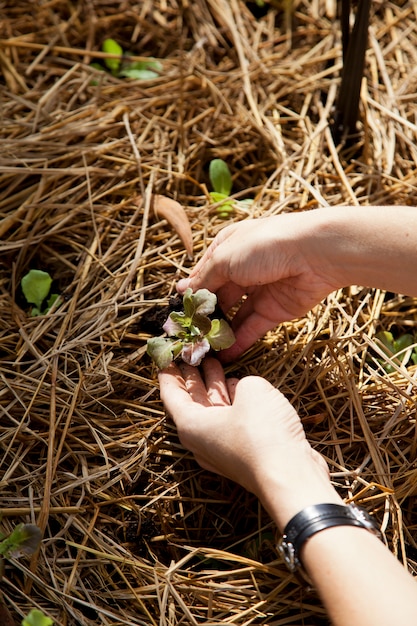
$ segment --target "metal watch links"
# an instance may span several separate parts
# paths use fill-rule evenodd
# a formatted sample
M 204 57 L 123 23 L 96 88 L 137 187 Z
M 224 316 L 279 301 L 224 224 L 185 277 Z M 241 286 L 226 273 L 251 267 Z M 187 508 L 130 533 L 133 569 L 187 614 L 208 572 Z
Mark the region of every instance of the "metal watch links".
M 370 516 L 366 510 L 354 504 L 342 505 L 329 503 L 308 506 L 297 514 L 287 523 L 282 536 L 277 545 L 278 551 L 291 572 L 295 572 L 302 567 L 299 555 L 303 544 L 313 535 L 325 529 L 337 526 L 354 526 L 363 528 L 380 537 L 381 535 L 376 521 Z

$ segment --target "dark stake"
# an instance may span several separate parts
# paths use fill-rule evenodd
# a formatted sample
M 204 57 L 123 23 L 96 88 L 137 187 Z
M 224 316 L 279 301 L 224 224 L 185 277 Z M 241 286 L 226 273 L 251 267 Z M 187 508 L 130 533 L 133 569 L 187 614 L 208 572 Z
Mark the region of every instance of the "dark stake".
M 365 56 L 368 43 L 368 34 L 371 0 L 359 0 L 354 25 L 351 33 L 349 23 L 352 0 L 341 0 L 341 22 L 343 53 L 343 66 L 341 83 L 336 106 L 333 128 L 333 136 L 337 145 L 343 140 L 349 143 L 353 142 L 357 134 L 357 124 L 359 113 L 359 107 L 361 84 L 364 70 Z

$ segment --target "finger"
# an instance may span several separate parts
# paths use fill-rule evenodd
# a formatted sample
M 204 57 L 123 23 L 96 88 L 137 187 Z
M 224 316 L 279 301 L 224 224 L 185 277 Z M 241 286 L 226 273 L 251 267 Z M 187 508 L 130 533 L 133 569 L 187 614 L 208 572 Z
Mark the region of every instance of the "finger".
M 235 399 L 236 389 L 239 379 L 237 378 L 227 378 L 226 381 L 229 396 L 231 404 L 233 404 Z
M 161 399 L 168 412 L 177 423 L 177 416 L 181 417 L 182 413 L 186 413 L 187 407 L 193 408 L 194 403 L 187 389 L 182 375 L 180 370 L 175 364 L 171 364 L 168 368 L 160 371 L 158 375 L 160 386 L 160 393 Z
M 245 319 L 237 329 L 233 328 L 236 341 L 230 348 L 221 351 L 218 356 L 220 361 L 223 363 L 228 363 L 238 358 L 258 340 L 264 336 L 266 332 L 276 327 L 276 323 L 255 312 Z
M 188 286 L 194 291 L 203 287 L 214 293 L 224 284 L 228 281 L 227 272 L 228 263 L 226 259 L 223 261 L 222 247 L 219 245 L 231 236 L 235 229 L 235 225 L 231 225 L 223 229 L 215 238 L 203 256 L 195 266 L 188 278 L 180 280 L 177 284 L 177 290 L 182 294 Z
M 221 406 L 230 405 L 230 399 L 226 382 L 224 371 L 219 361 L 213 358 L 204 358 L 202 366 L 206 388 L 208 397 L 212 405 L 217 406 Z
M 259 289 L 253 290 L 243 302 L 237 311 L 232 321 L 232 326 L 236 340 L 232 346 L 218 355 L 221 362 L 228 362 L 239 357 L 245 351 L 250 347 L 268 331 L 273 329 L 280 323 L 294 317 L 290 315 L 279 306 L 276 300 L 268 291 L 267 285 Z M 269 311 L 269 315 L 264 313 Z
M 242 298 L 246 293 L 246 289 L 232 282 L 228 282 L 218 289 L 217 293 L 218 303 L 223 312 L 226 314 L 230 311 L 230 309 L 240 302 Z
M 211 406 L 211 404 L 204 381 L 197 367 L 191 366 L 182 362 L 179 366 L 181 372 L 184 380 L 185 386 L 190 396 L 194 402 L 199 404 L 202 406 L 207 407 Z

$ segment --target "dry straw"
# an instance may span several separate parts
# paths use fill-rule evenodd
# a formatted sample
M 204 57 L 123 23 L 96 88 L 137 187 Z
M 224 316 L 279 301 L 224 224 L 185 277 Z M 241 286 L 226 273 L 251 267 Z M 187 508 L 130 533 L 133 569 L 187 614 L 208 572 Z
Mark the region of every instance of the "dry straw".
M 220 156 L 231 166 L 237 196 L 256 198 L 251 208 L 234 213 L 232 221 L 328 205 L 417 204 L 416 92 L 417 80 L 417 2 L 374 2 L 361 99 L 360 141 L 348 158 L 334 145 L 329 125 L 340 79 L 341 41 L 333 1 L 296 1 L 291 30 L 275 8 L 258 20 L 240 0 L 97 0 L 7 1 L 2 3 L 0 59 L 1 68 L 0 193 L 0 352 L 1 530 L 6 533 L 21 521 L 38 523 L 45 537 L 34 558 L 7 563 L 1 586 L 3 600 L 16 624 L 33 607 L 40 607 L 60 625 L 136 625 L 169 626 L 203 624 L 319 625 L 328 622 L 314 591 L 302 588 L 287 572 L 274 548 L 275 528 L 255 499 L 233 484 L 201 470 L 182 448 L 160 402 L 155 371 L 144 352 L 149 330 L 143 318 L 151 308 L 165 306 L 178 278 L 187 274 L 192 266 L 176 233 L 151 211 L 152 191 L 177 199 L 186 209 L 193 231 L 194 254 L 197 259 L 224 222 L 207 196 L 209 160 Z M 374 336 L 380 329 L 415 332 L 417 304 L 413 299 L 357 287 L 336 292 L 304 318 L 279 326 L 232 367 L 237 374 L 259 373 L 281 388 L 302 415 L 309 439 L 327 460 L 341 495 L 369 507 L 383 526 L 389 547 L 412 571 L 416 572 L 416 368 L 394 363 L 394 373 L 387 375 L 378 360 L 382 355 Z M 112 37 L 138 57 L 157 57 L 164 67 L 159 78 L 145 82 L 116 78 L 92 68 L 105 37 Z M 19 288 L 21 277 L 33 266 L 49 271 L 64 301 L 55 312 L 40 318 L 29 318 Z

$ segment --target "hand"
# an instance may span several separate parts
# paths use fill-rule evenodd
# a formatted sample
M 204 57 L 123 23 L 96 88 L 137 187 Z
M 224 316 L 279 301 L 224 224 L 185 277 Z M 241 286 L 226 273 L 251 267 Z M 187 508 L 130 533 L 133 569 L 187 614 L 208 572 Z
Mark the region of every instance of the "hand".
M 237 357 L 266 332 L 282 322 L 302 316 L 335 289 L 351 285 L 360 285 L 417 296 L 417 275 L 414 269 L 417 245 L 417 213 L 415 207 L 349 207 L 341 206 L 287 214 L 256 220 L 246 220 L 225 228 L 217 236 L 188 278 L 178 282 L 178 290 L 205 288 L 217 293 L 220 306 L 226 314 L 233 306 L 238 308 L 232 322 L 237 342 L 230 348 L 220 353 L 222 360 L 231 360 Z
M 161 398 L 176 424 L 181 443 L 193 453 L 198 463 L 204 468 L 230 478 L 258 496 L 279 525 L 283 527 L 290 517 L 309 504 L 326 501 L 341 502 L 329 481 L 327 465 L 324 460 L 308 443 L 300 420 L 295 410 L 281 393 L 261 377 L 249 376 L 241 380 L 233 379 L 226 380 L 220 362 L 211 358 L 206 358 L 202 365 L 204 380 L 196 368 L 183 364 L 179 366 L 174 364 L 159 374 Z
M 187 279 L 179 281 L 178 290 L 183 293 L 188 286 L 194 291 L 203 287 L 217 293 L 219 305 L 225 313 L 238 304 L 238 309 L 232 321 L 237 343 L 221 354 L 221 360 L 231 360 L 237 357 L 268 331 L 280 323 L 303 315 L 339 285 L 330 277 L 331 265 L 327 261 L 320 246 L 315 246 L 314 237 L 308 235 L 312 221 L 311 215 L 318 212 L 312 212 L 288 214 L 270 218 L 244 221 L 227 227 L 220 232 Z

